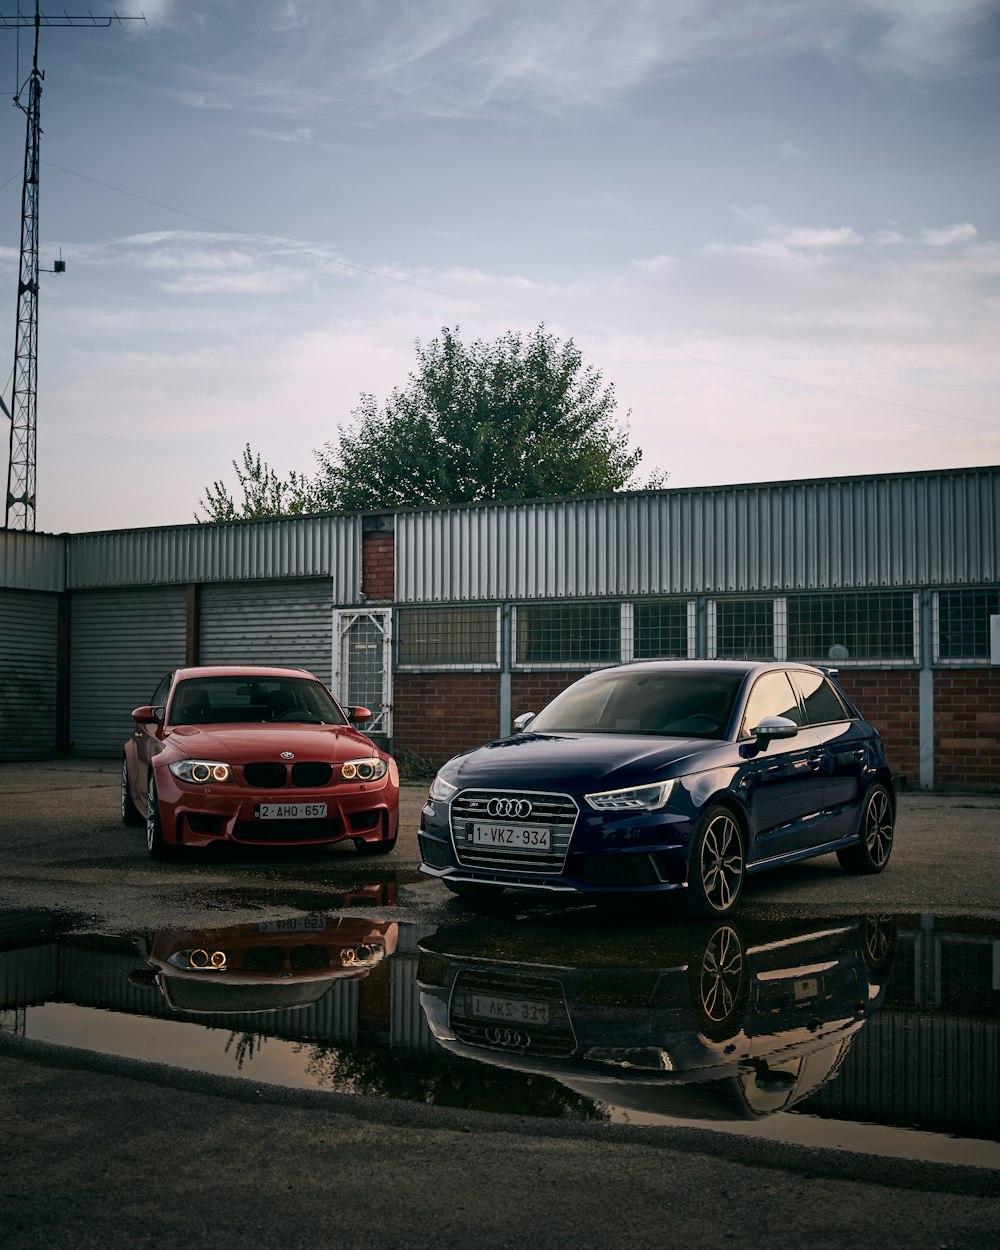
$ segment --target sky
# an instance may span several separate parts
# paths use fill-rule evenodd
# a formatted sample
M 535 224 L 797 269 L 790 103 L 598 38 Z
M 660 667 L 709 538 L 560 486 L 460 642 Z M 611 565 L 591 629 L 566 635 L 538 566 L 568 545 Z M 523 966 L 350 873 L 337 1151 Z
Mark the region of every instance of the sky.
M 146 20 L 102 28 L 44 29 L 39 240 L 43 269 L 62 256 L 67 272 L 43 274 L 39 299 L 37 530 L 57 533 L 192 523 L 210 482 L 236 483 L 232 464 L 248 441 L 279 473 L 315 470 L 314 451 L 348 428 L 363 392 L 384 400 L 415 366 L 414 346 L 453 326 L 471 340 L 544 325 L 561 339 L 571 337 L 617 395 L 617 419 L 643 453 L 636 483 L 661 470 L 672 488 L 1000 464 L 1000 0 L 439 0 L 119 0 L 103 12 L 144 13 Z M 14 357 L 25 117 L 12 100 L 30 70 L 30 36 L 0 33 L 0 238 L 0 386 L 9 405 Z M 0 416 L 0 466 L 6 474 L 10 423 Z

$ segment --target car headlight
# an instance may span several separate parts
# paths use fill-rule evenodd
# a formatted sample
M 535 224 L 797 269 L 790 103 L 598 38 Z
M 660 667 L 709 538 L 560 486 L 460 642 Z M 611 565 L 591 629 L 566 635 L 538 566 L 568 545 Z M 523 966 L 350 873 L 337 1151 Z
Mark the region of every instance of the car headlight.
M 228 958 L 226 952 L 219 950 L 210 951 L 203 948 L 177 951 L 168 956 L 166 962 L 184 971 L 225 972 L 228 966 Z
M 589 806 L 598 811 L 653 811 L 662 808 L 667 802 L 676 784 L 675 779 L 663 782 L 617 790 L 587 794 L 584 797 Z
M 233 780 L 233 770 L 227 763 L 207 760 L 182 760 L 169 763 L 169 771 L 180 780 L 194 784 L 204 784 L 228 782 Z
M 341 766 L 341 780 L 346 781 L 353 781 L 366 782 L 378 780 L 385 776 L 388 769 L 388 762 L 378 757 L 366 757 L 345 761 Z
M 433 800 L 441 802 L 446 802 L 457 791 L 458 787 L 445 780 L 440 773 L 435 778 L 430 787 L 429 792 L 429 797 Z

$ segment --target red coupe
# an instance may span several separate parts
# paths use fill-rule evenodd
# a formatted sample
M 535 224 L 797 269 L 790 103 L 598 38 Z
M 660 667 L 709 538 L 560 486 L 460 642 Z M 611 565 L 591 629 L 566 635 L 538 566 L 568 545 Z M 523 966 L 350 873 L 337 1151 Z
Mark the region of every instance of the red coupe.
M 204 847 L 221 842 L 261 846 L 310 845 L 350 841 L 363 854 L 386 854 L 394 849 L 398 830 L 399 786 L 396 762 L 354 726 L 372 716 L 364 707 L 342 708 L 319 680 L 304 670 L 262 667 L 182 667 L 162 679 L 150 703 L 132 711 L 135 731 L 123 747 L 120 812 L 125 825 L 145 825 L 149 855 L 155 859 L 172 858 L 189 846 Z

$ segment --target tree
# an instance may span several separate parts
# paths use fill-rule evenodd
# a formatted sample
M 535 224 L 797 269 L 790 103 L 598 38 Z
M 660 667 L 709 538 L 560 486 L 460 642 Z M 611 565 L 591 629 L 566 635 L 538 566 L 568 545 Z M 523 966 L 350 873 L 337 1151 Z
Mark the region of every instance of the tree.
M 239 507 L 223 482 L 219 479 L 206 489 L 205 497 L 198 504 L 206 512 L 208 521 L 217 522 L 239 519 L 264 518 L 312 512 L 321 507 L 313 498 L 311 481 L 304 475 L 292 470 L 287 480 L 280 479 L 271 467 L 257 454 L 253 453 L 248 442 L 244 447 L 242 468 L 236 460 L 232 462 L 243 498 Z M 203 520 L 195 514 L 197 522 Z
M 350 511 L 604 493 L 639 487 L 634 476 L 643 451 L 628 448 L 628 430 L 615 424 L 617 402 L 613 385 L 604 385 L 599 370 L 585 364 L 573 339 L 561 342 L 541 325 L 529 334 L 509 331 L 493 342 L 462 343 L 458 328 L 444 327 L 440 338 L 416 344 L 417 364 L 404 387 L 395 389 L 381 408 L 372 394 L 363 394 L 347 425 L 339 427 L 337 438 L 315 453 L 319 472 L 312 478 L 294 472 L 284 481 L 246 445 L 242 467 L 233 462 L 244 498 L 240 509 L 221 480 L 210 486 L 200 504 L 212 521 L 319 511 Z M 662 488 L 668 475 L 657 471 L 641 487 Z
M 372 394 L 363 395 L 351 425 L 340 428 L 338 438 L 316 453 L 319 467 L 313 493 L 328 508 L 355 510 L 615 492 L 630 487 L 643 452 L 628 448 L 628 432 L 615 425 L 616 398 L 613 385 L 604 386 L 599 371 L 583 364 L 582 354 L 571 339 L 562 344 L 542 326 L 526 336 L 510 330 L 494 342 L 463 343 L 458 332 L 447 327 L 427 345 L 416 343 L 417 365 L 404 388 L 396 388 L 381 409 Z M 655 488 L 666 480 L 662 473 L 646 484 Z

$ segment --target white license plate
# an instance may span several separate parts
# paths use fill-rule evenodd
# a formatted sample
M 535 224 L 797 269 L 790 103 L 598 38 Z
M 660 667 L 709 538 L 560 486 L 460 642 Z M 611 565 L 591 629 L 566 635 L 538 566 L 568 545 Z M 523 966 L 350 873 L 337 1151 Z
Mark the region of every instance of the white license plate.
M 468 1015 L 482 1019 L 546 1025 L 550 1023 L 549 1003 L 527 1000 L 521 1000 L 474 994 L 468 994 L 466 998 L 466 1011 Z
M 323 915 L 293 917 L 256 923 L 252 927 L 256 933 L 287 933 L 324 931 L 327 926 L 327 918 Z
M 318 819 L 327 817 L 327 803 L 286 803 L 268 804 L 262 803 L 254 806 L 254 818 L 264 820 L 307 819 Z
M 471 844 L 479 846 L 502 846 L 522 849 L 551 850 L 551 833 L 549 828 L 474 823 L 471 832 Z

